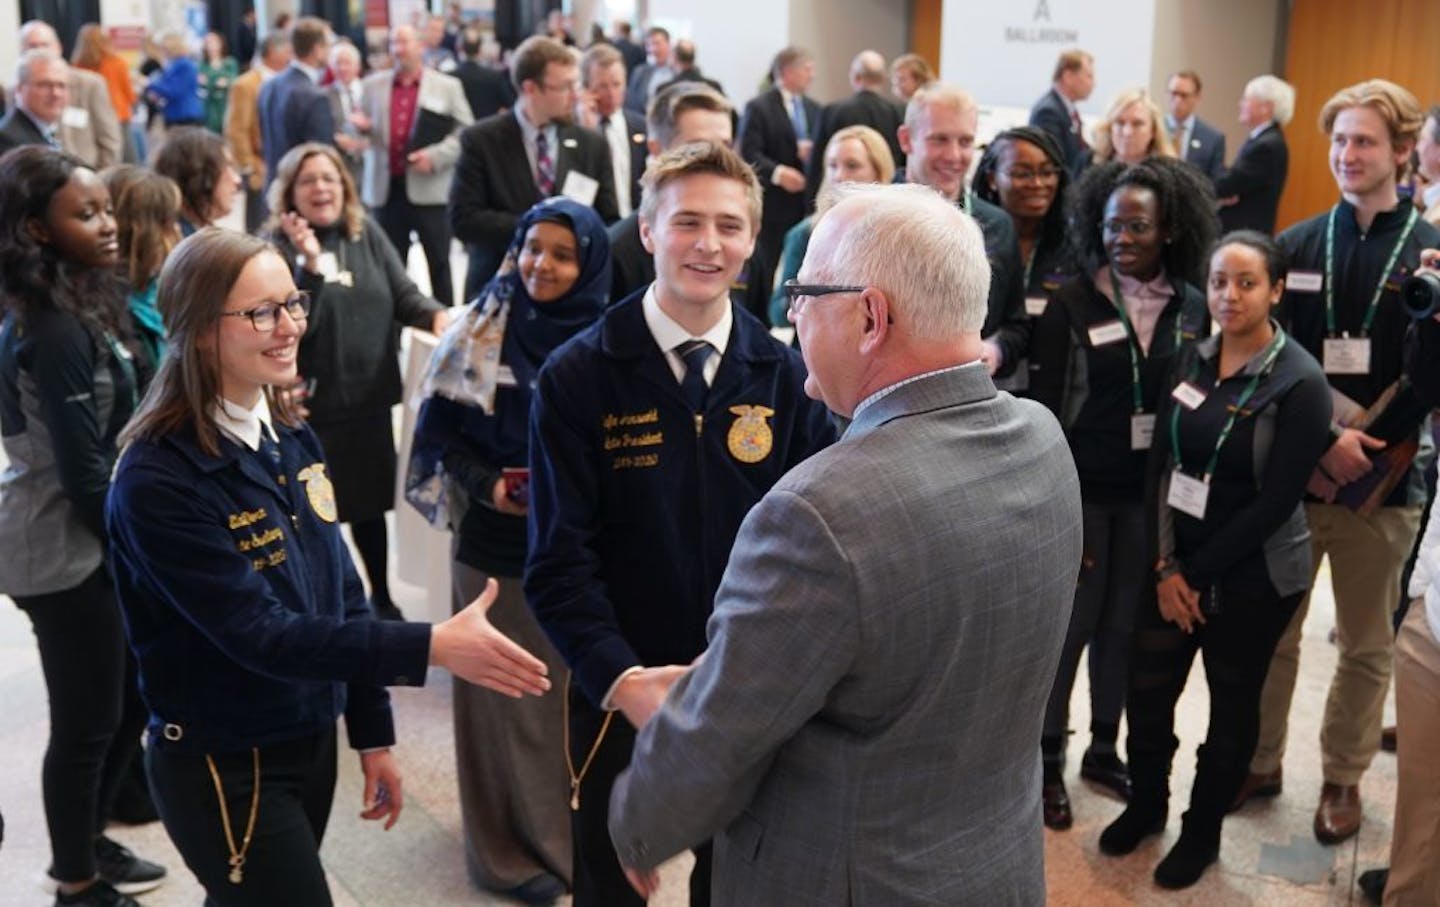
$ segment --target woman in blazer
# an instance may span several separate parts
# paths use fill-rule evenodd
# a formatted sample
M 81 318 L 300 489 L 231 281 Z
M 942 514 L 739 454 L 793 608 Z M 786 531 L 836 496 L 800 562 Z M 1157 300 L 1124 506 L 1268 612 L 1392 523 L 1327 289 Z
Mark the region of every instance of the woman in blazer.
M 1211 191 L 1197 171 L 1174 159 L 1154 158 L 1136 165 L 1104 164 L 1087 169 L 1074 190 L 1068 210 L 1078 274 L 1054 292 L 1032 335 L 1030 393 L 1054 412 L 1066 431 L 1080 479 L 1084 509 L 1084 553 L 1069 630 L 1047 711 L 1042 739 L 1045 823 L 1055 829 L 1069 828 L 1073 819 L 1062 776 L 1070 694 L 1082 650 L 1090 646 L 1091 742 L 1082 761 L 1080 775 L 1124 800 L 1129 794 L 1127 771 L 1115 748 L 1124 701 L 1134 615 L 1149 568 L 1144 555 L 1144 476 L 1158 399 L 1172 359 L 1183 342 L 1207 334 L 1207 315 L 1197 283 L 1216 228 Z

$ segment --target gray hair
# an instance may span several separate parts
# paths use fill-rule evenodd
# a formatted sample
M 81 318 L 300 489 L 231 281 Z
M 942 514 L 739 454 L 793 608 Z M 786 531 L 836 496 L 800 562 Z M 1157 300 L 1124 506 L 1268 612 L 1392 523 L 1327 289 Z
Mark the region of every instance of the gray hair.
M 1271 103 L 1273 111 L 1273 119 L 1282 126 L 1287 125 L 1293 117 L 1296 90 L 1288 83 L 1274 75 L 1266 74 L 1250 80 L 1241 94 Z
M 347 40 L 341 39 L 332 45 L 329 56 L 331 66 L 342 57 L 352 57 L 356 63 L 361 62 L 361 56 L 357 47 L 352 43 Z
M 973 219 L 932 189 L 918 184 L 883 185 L 846 183 L 833 188 L 833 206 L 820 220 L 844 216 L 850 220 L 829 255 L 807 279 L 877 287 L 885 293 L 894 309 L 908 316 L 915 338 L 930 340 L 948 340 L 980 332 L 985 319 L 991 275 L 982 233 Z
M 47 36 L 47 42 L 60 47 L 59 35 L 52 26 L 43 20 L 32 19 L 23 23 L 18 32 L 19 43 L 23 48 L 31 34 L 37 31 L 43 31 Z
M 969 92 L 952 84 L 940 82 L 932 82 L 917 90 L 910 99 L 906 108 L 904 124 L 912 134 L 918 129 L 920 121 L 925 112 L 932 106 L 949 108 L 959 112 L 978 110 L 977 102 Z
M 66 63 L 62 57 L 51 51 L 39 48 L 23 52 L 16 65 L 16 86 L 28 85 L 36 63 L 62 64 Z
M 854 57 L 850 66 L 849 75 L 852 83 L 857 82 L 866 86 L 883 86 L 886 80 L 887 72 L 885 58 L 875 50 L 864 50 Z

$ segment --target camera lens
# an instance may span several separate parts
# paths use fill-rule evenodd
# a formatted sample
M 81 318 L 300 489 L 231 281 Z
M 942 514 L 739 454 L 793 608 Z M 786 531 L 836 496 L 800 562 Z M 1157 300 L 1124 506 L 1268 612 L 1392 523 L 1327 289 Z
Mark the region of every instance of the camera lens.
M 1415 274 L 1407 278 L 1402 284 L 1400 290 L 1401 299 L 1412 319 L 1419 320 L 1431 317 L 1440 309 L 1440 276 L 1429 272 Z

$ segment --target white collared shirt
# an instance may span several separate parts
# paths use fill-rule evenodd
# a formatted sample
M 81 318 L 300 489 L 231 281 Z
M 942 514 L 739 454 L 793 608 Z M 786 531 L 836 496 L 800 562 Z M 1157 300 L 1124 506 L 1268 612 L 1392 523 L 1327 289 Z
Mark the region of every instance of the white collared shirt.
M 862 411 L 892 393 L 909 384 L 934 376 L 971 368 L 987 368 L 982 359 L 974 361 L 918 374 L 882 388 L 868 396 L 857 404 L 851 416 L 851 422 L 857 419 Z
M 628 217 L 634 208 L 631 197 L 632 183 L 630 141 L 628 125 L 623 108 L 617 108 L 615 112 L 609 115 L 608 123 L 602 128 L 597 124 L 610 149 L 614 174 L 614 181 L 619 213 L 621 218 Z
M 703 376 L 707 386 L 712 384 L 727 346 L 733 323 L 733 313 L 728 300 L 722 316 L 718 322 L 702 335 L 695 337 L 663 311 L 659 306 L 656 286 L 653 282 L 647 290 L 642 302 L 642 307 L 645 323 L 656 343 L 662 351 L 678 383 L 682 382 L 686 371 L 686 367 L 676 348 L 692 339 L 704 340 L 714 348 L 716 354 L 710 356 L 704 367 Z
M 1256 138 L 1257 137 L 1271 126 L 1274 122 L 1272 119 L 1271 121 L 1267 121 L 1251 130 L 1247 137 L 1247 140 Z
M 216 426 L 222 433 L 253 451 L 259 451 L 262 431 L 276 438 L 271 415 L 265 394 L 261 393 L 254 407 L 248 408 L 221 397 L 209 408 L 210 415 Z

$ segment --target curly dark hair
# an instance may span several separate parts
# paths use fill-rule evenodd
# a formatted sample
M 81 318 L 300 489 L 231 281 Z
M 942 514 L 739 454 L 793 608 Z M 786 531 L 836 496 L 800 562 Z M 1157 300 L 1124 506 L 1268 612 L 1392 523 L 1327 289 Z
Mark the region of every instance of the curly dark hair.
M 15 313 L 22 322 L 34 313 L 49 309 L 69 313 L 90 329 L 129 337 L 123 285 L 118 275 L 109 269 L 81 268 L 59 257 L 53 245 L 38 240 L 31 222 L 44 222 L 52 199 L 78 171 L 89 167 L 72 155 L 40 145 L 28 145 L 14 149 L 0 157 L 0 306 Z
M 1040 129 L 1030 126 L 1021 126 L 999 132 L 986 148 L 972 180 L 976 195 L 983 200 L 1002 207 L 998 187 L 991 187 L 991 181 L 998 170 L 1004 149 L 1018 141 L 1028 142 L 1040 149 L 1051 163 L 1061 171 L 1055 197 L 1045 216 L 1037 246 L 1058 248 L 1066 242 L 1066 229 L 1064 200 L 1070 183 L 1070 177 L 1060 147 L 1052 136 Z
M 153 158 L 152 166 L 155 171 L 173 180 L 180 188 L 185 212 L 198 220 L 196 227 L 209 225 L 215 218 L 213 196 L 228 164 L 227 150 L 224 139 L 202 127 L 188 126 L 169 130 L 163 144 Z
M 1119 188 L 1132 186 L 1150 189 L 1156 196 L 1161 230 L 1166 238 L 1161 260 L 1169 277 L 1201 286 L 1205 275 L 1208 254 L 1219 232 L 1219 222 L 1215 212 L 1215 196 L 1209 183 L 1197 168 L 1176 159 L 1153 157 L 1132 165 L 1110 162 L 1091 166 L 1080 178 L 1067 202 L 1068 234 L 1074 258 L 1088 274 L 1093 274 L 1108 263 L 1100 225 L 1108 199 Z

